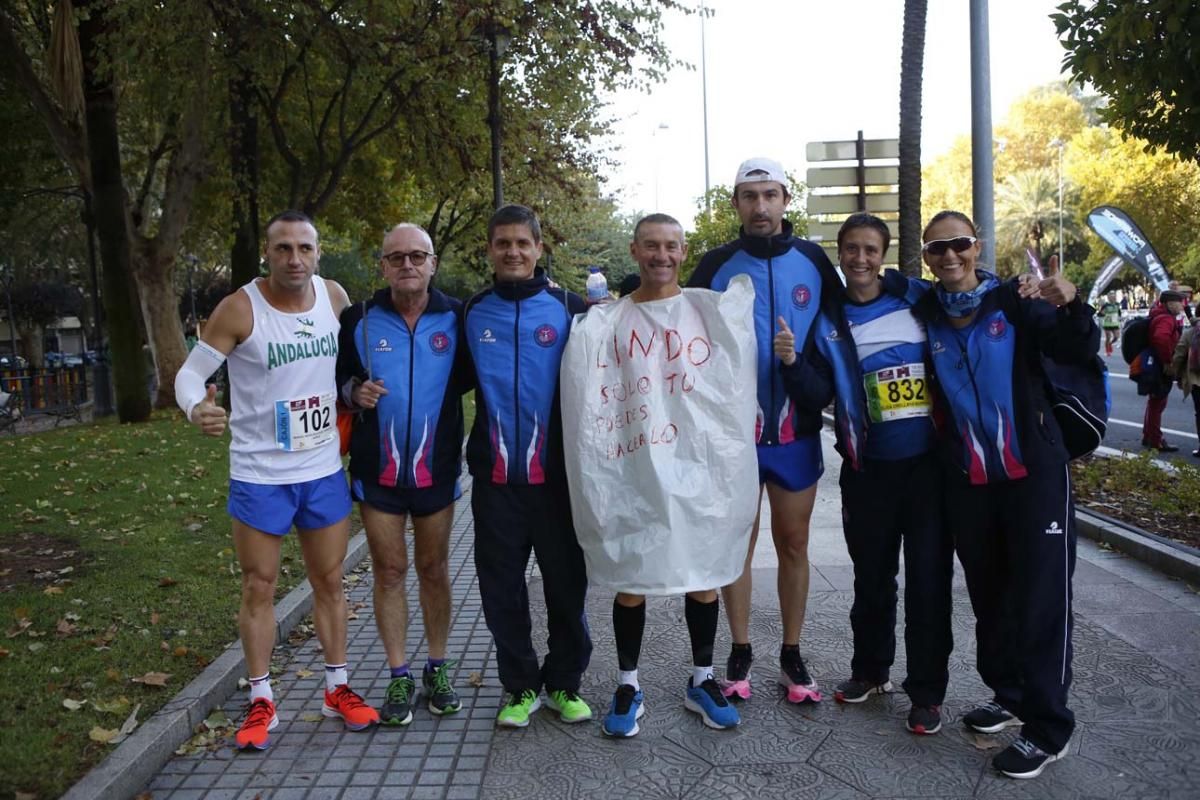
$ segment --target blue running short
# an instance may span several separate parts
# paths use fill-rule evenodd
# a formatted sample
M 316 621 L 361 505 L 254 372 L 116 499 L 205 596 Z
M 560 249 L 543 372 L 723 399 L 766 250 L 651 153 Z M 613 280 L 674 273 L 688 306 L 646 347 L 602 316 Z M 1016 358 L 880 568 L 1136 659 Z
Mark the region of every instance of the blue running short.
M 824 472 L 822 446 L 819 433 L 810 435 L 800 437 L 791 443 L 780 445 L 757 446 L 760 484 L 771 482 L 789 491 L 797 492 L 805 490 L 814 485 Z
M 340 470 L 326 477 L 296 484 L 267 485 L 231 479 L 227 507 L 229 515 L 254 529 L 273 535 L 286 535 L 294 525 L 299 530 L 319 529 L 338 523 L 349 515 L 352 505 L 348 484 L 344 473 Z
M 395 515 L 410 515 L 414 517 L 425 517 L 441 511 L 461 497 L 462 491 L 458 480 L 445 484 L 422 488 L 388 487 L 352 478 L 352 492 L 354 499 L 382 512 Z

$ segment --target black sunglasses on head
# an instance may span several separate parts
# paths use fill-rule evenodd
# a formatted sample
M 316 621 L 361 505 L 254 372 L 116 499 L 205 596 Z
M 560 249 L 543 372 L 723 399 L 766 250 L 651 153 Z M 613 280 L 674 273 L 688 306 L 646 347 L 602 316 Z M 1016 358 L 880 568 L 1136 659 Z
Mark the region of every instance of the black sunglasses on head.
M 936 256 L 944 255 L 948 249 L 952 249 L 956 253 L 961 253 L 965 251 L 975 244 L 978 238 L 971 236 L 953 237 L 955 238 L 932 240 L 924 243 L 922 247 L 923 252 Z

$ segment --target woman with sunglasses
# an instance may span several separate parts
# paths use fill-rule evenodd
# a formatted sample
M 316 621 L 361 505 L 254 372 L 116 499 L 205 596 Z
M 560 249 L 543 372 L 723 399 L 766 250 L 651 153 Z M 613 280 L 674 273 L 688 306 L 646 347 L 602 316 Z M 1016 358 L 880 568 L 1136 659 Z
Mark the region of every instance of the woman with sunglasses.
M 958 211 L 944 211 L 934 216 L 924 231 L 923 259 L 938 280 L 935 289 L 918 302 L 913 312 L 925 323 L 937 389 L 944 406 L 942 442 L 948 464 L 943 481 L 945 514 L 963 570 L 976 619 L 977 669 L 995 698 L 965 715 L 963 723 L 979 733 L 995 733 L 1020 724 L 1020 736 L 992 760 L 995 768 L 1013 778 L 1034 778 L 1051 762 L 1065 756 L 1075 719 L 1067 704 L 1071 675 L 1072 643 L 1071 581 L 1075 560 L 1075 521 L 1067 454 L 1045 390 L 1042 357 L 1061 363 L 1087 363 L 1100 345 L 1093 311 L 1078 297 L 1074 285 L 1056 273 L 1044 279 L 1003 282 L 977 264 L 981 248 L 974 222 Z
M 941 729 L 941 708 L 948 682 L 948 659 L 953 645 L 951 622 L 952 543 L 942 519 L 940 496 L 941 474 L 932 419 L 932 387 L 927 384 L 926 368 L 929 357 L 925 330 L 912 314 L 912 306 L 929 291 L 930 283 L 890 270 L 880 273 L 891 237 L 886 222 L 861 212 L 847 219 L 838 233 L 838 259 L 846 283 L 844 292 L 826 292 L 801 358 L 783 369 L 785 385 L 801 411 L 819 414 L 834 398 L 837 448 L 843 458 L 840 476 L 845 541 L 854 566 L 854 599 L 850 617 L 854 645 L 850 678 L 836 686 L 835 700 L 854 705 L 893 690 L 888 674 L 894 661 L 898 562 L 902 544 L 905 561 L 905 637 L 908 670 L 903 686 L 912 701 L 906 727 L 915 734 L 935 734 Z M 788 351 L 777 342 L 777 355 L 788 365 Z

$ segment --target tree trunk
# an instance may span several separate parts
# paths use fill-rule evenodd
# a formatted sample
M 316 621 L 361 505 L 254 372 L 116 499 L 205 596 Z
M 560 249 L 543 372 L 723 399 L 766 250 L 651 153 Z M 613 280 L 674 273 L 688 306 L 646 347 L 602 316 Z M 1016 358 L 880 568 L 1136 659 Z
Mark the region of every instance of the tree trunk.
M 231 253 L 231 289 L 235 290 L 255 278 L 260 269 L 258 198 L 259 181 L 258 164 L 259 157 L 257 103 L 250 73 L 240 69 L 229 82 L 229 154 L 234 187 L 232 202 L 232 225 L 234 237 Z
M 908 275 L 919 276 L 921 272 L 921 132 L 923 61 L 927 6 L 927 0 L 905 0 L 901 65 L 899 136 L 899 263 L 901 271 Z
M 172 278 L 173 257 L 150 246 L 135 255 L 136 284 L 155 371 L 156 386 L 155 407 L 166 408 L 175 405 L 174 378 L 187 356 L 187 348 L 177 310 L 179 301 Z
M 121 423 L 142 422 L 149 418 L 151 407 L 145 384 L 137 311 L 130 301 L 132 279 L 130 237 L 126 213 L 127 201 L 122 175 L 115 86 L 110 72 L 101 72 L 102 54 L 99 40 L 104 32 L 106 3 L 77 0 L 76 7 L 85 12 L 79 15 L 79 41 L 82 58 L 88 154 L 101 259 L 103 266 L 103 294 L 118 416 Z

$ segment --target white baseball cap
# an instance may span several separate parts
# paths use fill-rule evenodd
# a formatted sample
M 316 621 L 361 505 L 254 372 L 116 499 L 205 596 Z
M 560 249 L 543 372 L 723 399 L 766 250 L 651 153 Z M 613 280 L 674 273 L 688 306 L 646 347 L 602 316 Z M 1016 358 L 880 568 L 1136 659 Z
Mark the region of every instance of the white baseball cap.
M 743 161 L 738 168 L 734 184 L 734 188 L 743 183 L 762 182 L 778 182 L 786 191 L 788 185 L 786 175 L 780 163 L 772 159 L 764 157 L 755 157 Z

